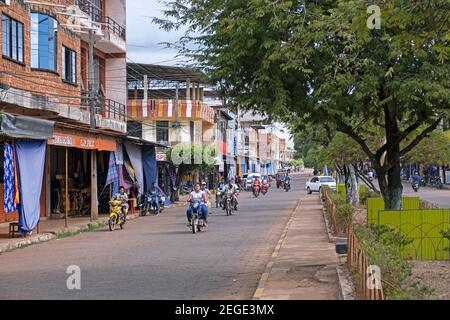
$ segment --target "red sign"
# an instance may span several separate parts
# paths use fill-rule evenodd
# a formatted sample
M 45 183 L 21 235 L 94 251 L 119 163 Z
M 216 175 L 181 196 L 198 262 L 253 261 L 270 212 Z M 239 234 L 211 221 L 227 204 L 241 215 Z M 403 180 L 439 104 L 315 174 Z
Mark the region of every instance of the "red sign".
M 166 161 L 167 158 L 166 153 L 157 153 L 156 156 L 156 160 L 159 161 Z

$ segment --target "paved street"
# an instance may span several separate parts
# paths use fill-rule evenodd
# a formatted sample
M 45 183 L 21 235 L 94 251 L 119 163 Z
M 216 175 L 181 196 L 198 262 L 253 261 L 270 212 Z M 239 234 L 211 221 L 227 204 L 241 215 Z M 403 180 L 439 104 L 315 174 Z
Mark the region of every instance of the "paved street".
M 403 196 L 418 197 L 429 202 L 433 203 L 437 205 L 441 208 L 450 208 L 450 190 L 445 189 L 441 190 L 431 187 L 420 187 L 419 192 L 414 192 L 409 182 L 403 181 Z M 377 188 L 379 189 L 378 183 L 375 183 Z
M 442 189 L 444 190 L 439 190 L 435 188 L 429 187 L 421 187 L 417 193 L 412 190 L 411 184 L 403 183 L 403 187 L 404 187 L 403 191 L 405 196 L 418 196 L 422 199 L 435 204 L 442 208 L 450 208 L 450 190 Z
M 267 196 L 254 199 L 250 193 L 244 192 L 240 198 L 240 211 L 234 216 L 228 217 L 219 209 L 214 209 L 207 232 L 194 235 L 187 229 L 184 208 L 176 208 L 168 210 L 158 217 L 144 217 L 129 222 L 123 231 L 109 232 L 106 228 L 72 237 L 20 249 L 0 256 L 0 299 L 190 299 L 248 299 L 252 298 L 261 275 L 284 229 L 300 195 L 304 193 L 304 179 L 297 175 L 293 181 L 293 192 L 287 193 L 272 187 Z M 81 267 L 81 290 L 70 291 L 66 287 L 66 270 L 71 264 Z

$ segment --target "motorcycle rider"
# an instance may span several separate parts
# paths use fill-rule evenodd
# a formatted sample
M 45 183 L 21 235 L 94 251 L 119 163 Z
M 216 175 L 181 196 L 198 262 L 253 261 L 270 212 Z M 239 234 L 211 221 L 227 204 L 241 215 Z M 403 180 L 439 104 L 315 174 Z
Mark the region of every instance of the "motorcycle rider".
M 226 184 L 225 185 L 225 181 L 224 177 L 221 177 L 221 179 L 219 183 L 217 185 L 217 190 L 221 190 L 220 191 L 224 188 Z
M 268 188 L 269 183 L 268 178 L 267 176 L 263 176 L 262 181 L 262 186 L 263 186 L 267 188 Z
M 287 171 L 285 178 L 284 177 L 284 182 L 285 184 L 284 185 L 286 186 L 286 183 L 290 183 L 291 181 L 291 179 L 288 172 Z
M 208 208 L 211 208 L 211 204 L 210 201 L 211 197 L 211 193 L 207 187 L 207 185 L 206 181 L 202 181 L 201 187 L 201 191 L 205 193 L 206 193 L 207 199 L 208 200 L 206 204 Z
M 416 185 L 420 186 L 421 177 L 419 176 L 417 172 L 413 172 L 415 173 L 411 176 L 411 180 L 412 184 L 418 184 Z
M 237 185 L 235 184 L 235 180 L 232 178 L 224 188 L 223 191 L 224 195 L 226 195 L 229 190 L 232 194 L 232 200 L 234 204 L 234 208 L 237 212 L 238 210 L 237 205 L 238 207 L 238 202 L 237 197 L 239 193 L 239 189 Z M 226 197 L 223 197 L 223 203 L 222 207 L 224 211 L 225 209 L 225 205 Z
M 162 191 L 156 184 L 156 182 L 152 182 L 151 187 L 149 191 L 149 195 L 152 197 L 156 197 L 156 207 L 159 213 L 160 207 L 160 197 L 162 193 Z
M 253 183 L 254 188 L 256 186 L 261 186 L 261 182 L 257 176 L 255 176 Z
M 206 227 L 207 225 L 208 213 L 208 209 L 206 205 L 208 199 L 207 198 L 207 194 L 201 190 L 201 186 L 200 183 L 196 183 L 194 187 L 194 191 L 191 192 L 189 197 L 188 202 L 195 200 L 201 201 L 200 204 L 199 210 L 201 213 L 203 217 L 205 224 Z M 193 213 L 192 206 L 190 205 L 187 210 L 186 213 L 188 221 L 188 226 L 190 226 Z
M 372 170 L 370 170 L 369 169 L 368 174 L 369 181 L 373 181 L 374 177 L 374 174 Z
M 122 186 L 120 186 L 119 189 L 119 193 L 117 193 L 113 195 L 111 200 L 110 203 L 115 200 L 120 201 L 122 202 L 121 207 L 122 205 L 122 211 L 124 216 L 124 220 L 125 220 L 129 209 L 128 199 L 128 195 L 125 192 L 125 188 Z

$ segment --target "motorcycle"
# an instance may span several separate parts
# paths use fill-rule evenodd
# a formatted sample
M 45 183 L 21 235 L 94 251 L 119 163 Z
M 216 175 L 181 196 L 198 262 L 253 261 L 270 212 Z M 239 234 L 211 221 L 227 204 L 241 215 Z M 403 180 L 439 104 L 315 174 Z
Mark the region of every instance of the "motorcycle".
M 194 234 L 198 232 L 201 232 L 205 227 L 205 222 L 202 216 L 201 210 L 200 209 L 201 205 L 201 201 L 196 200 L 192 200 L 194 201 L 191 201 L 191 207 L 192 211 L 191 224 L 190 223 L 193 235 Z
M 157 202 L 157 201 L 161 202 L 160 201 L 156 195 L 145 194 L 141 209 L 141 216 L 145 216 L 150 212 L 151 212 L 156 215 L 160 214 L 160 209 L 158 209 Z
M 258 198 L 257 197 L 260 195 L 260 186 L 258 185 L 253 185 L 253 193 L 254 197 Z
M 419 183 L 417 182 L 413 182 L 412 185 L 413 190 L 416 192 L 418 192 L 419 188 Z
M 110 231 L 114 231 L 116 226 L 119 226 L 121 230 L 126 221 L 122 206 L 122 201 L 118 200 L 114 200 L 110 202 L 110 217 L 108 222 L 109 228 Z
M 420 186 L 425 187 L 426 187 L 426 182 L 425 178 L 421 178 L 420 181 Z
M 165 207 L 166 197 L 163 195 L 159 197 L 160 213 L 164 210 Z
M 291 188 L 290 181 L 285 181 L 284 186 L 285 191 L 288 192 L 290 189 Z
M 268 185 L 264 183 L 263 183 L 261 188 L 261 192 L 263 195 L 267 195 L 266 194 L 268 191 Z
M 233 194 L 231 192 L 227 192 L 225 196 L 226 197 L 225 199 L 224 206 L 225 204 L 225 209 L 227 216 L 232 215 L 233 211 Z
M 215 204 L 217 209 L 219 206 L 222 207 L 223 196 L 223 192 L 219 189 L 218 189 L 215 196 Z
M 442 189 L 443 187 L 442 181 L 441 181 L 440 177 L 435 177 L 434 179 L 433 177 L 432 184 L 438 189 Z

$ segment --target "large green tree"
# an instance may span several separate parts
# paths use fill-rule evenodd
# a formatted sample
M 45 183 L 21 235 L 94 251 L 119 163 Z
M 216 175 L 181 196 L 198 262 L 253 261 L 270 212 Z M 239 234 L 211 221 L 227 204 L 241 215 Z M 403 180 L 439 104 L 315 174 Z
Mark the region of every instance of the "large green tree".
M 302 1 L 270 0 L 163 0 L 167 7 L 165 20 L 154 19 L 168 30 L 185 26 L 187 34 L 176 44 L 182 53 L 189 55 L 227 95 L 244 107 L 266 114 L 269 118 L 297 124 L 299 131 L 304 124 L 323 125 L 346 134 L 359 144 L 376 169 L 386 208 L 398 209 L 401 205 L 402 187 L 400 176 L 400 159 L 437 127 L 449 106 L 450 90 L 449 44 L 450 40 L 449 23 L 450 4 L 448 0 L 397 0 L 375 1 L 381 12 L 381 29 L 368 29 L 368 2 L 363 0 L 308 0 Z M 372 149 L 366 138 L 375 126 L 385 137 L 384 144 Z M 414 132 L 414 138 L 407 145 L 402 145 Z

